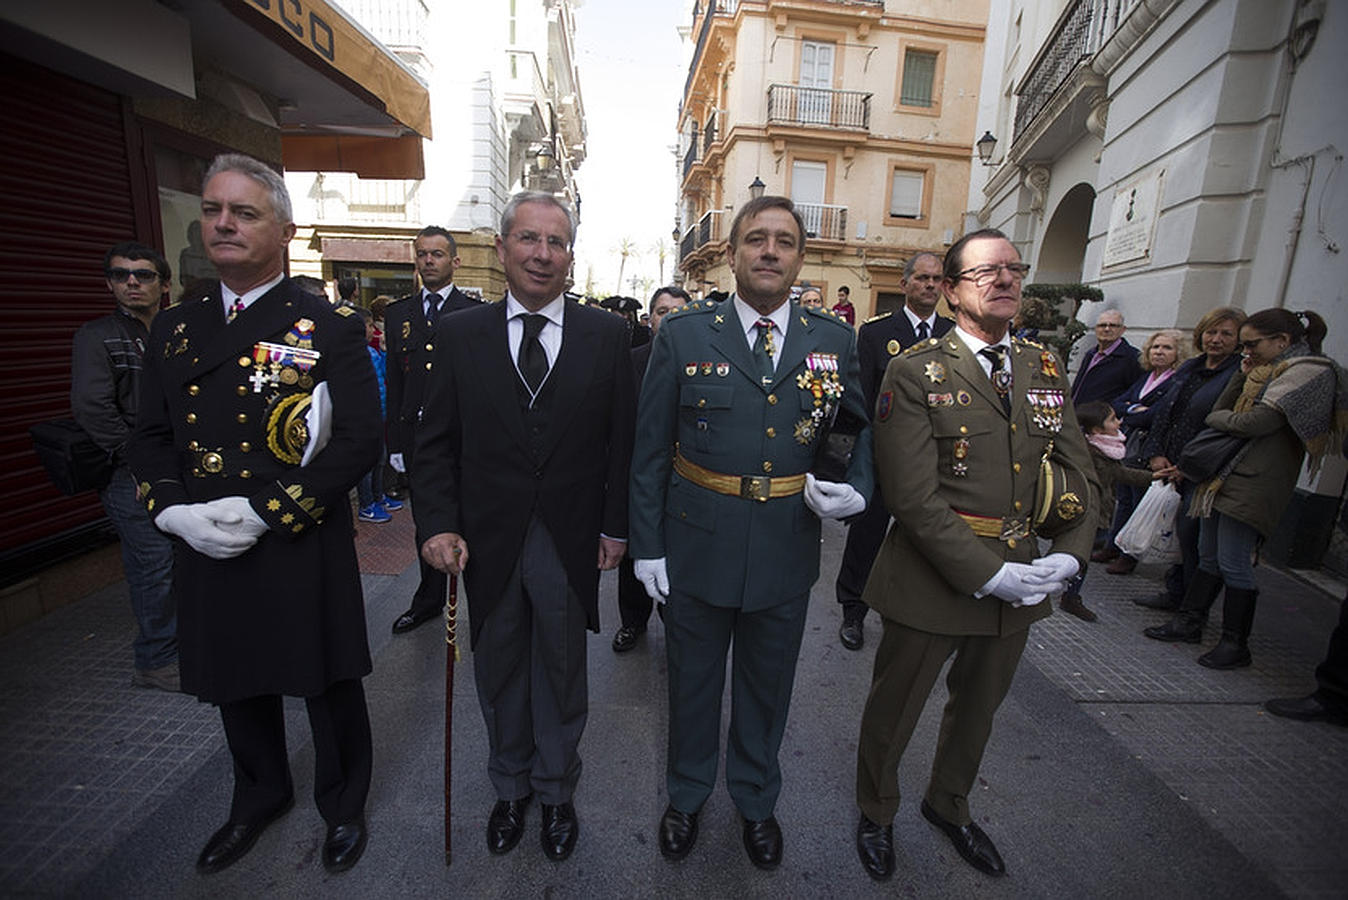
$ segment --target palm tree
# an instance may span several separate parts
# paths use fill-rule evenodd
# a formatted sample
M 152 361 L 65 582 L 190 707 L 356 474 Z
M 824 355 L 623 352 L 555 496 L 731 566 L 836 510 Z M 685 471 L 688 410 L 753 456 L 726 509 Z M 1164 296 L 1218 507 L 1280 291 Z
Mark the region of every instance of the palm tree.
M 622 294 L 622 280 L 626 261 L 629 256 L 637 254 L 635 243 L 631 238 L 625 237 L 620 240 L 616 249 L 621 258 L 615 294 Z
M 664 274 L 665 263 L 669 253 L 670 247 L 664 238 L 660 238 L 651 248 L 651 252 L 657 256 L 659 267 L 659 279 L 661 285 L 666 284 Z

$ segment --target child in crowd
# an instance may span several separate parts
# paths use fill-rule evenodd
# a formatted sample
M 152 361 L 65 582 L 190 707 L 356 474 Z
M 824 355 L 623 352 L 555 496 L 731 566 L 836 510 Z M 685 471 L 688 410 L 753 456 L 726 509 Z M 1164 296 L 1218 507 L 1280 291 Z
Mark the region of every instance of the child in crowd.
M 1077 419 L 1088 443 L 1099 487 L 1096 499 L 1099 528 L 1108 530 L 1113 519 L 1117 484 L 1145 486 L 1154 478 L 1149 470 L 1128 468 L 1123 465 L 1126 439 L 1120 429 L 1120 421 L 1110 404 L 1104 401 L 1091 401 L 1075 407 Z M 1088 567 L 1084 564 L 1077 576 L 1070 580 L 1060 600 L 1060 609 L 1088 622 L 1097 621 L 1097 615 L 1085 606 L 1079 592 Z
M 404 508 L 400 501 L 384 496 L 382 478 L 385 461 L 385 449 L 381 439 L 380 457 L 370 471 L 363 475 L 357 486 L 359 509 L 358 520 L 381 524 L 391 521 L 390 511 Z M 386 353 L 374 345 L 374 322 L 370 310 L 362 307 L 355 307 L 364 321 L 366 332 L 367 347 L 377 378 L 381 407 L 381 415 L 386 417 Z

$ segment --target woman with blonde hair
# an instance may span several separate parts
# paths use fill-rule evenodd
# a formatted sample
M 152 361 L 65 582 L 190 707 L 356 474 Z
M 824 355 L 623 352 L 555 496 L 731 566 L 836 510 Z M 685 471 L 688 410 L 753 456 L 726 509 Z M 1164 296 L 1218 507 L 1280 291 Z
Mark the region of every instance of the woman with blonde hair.
M 1151 426 L 1156 405 L 1165 398 L 1175 383 L 1171 378 L 1190 354 L 1184 333 L 1178 329 L 1162 329 L 1151 334 L 1143 345 L 1139 360 L 1144 373 L 1129 389 L 1111 402 L 1126 438 L 1124 465 L 1146 468 L 1148 464 L 1141 452 Z M 1138 562 L 1131 555 L 1121 553 L 1113 539 L 1128 520 L 1145 489 L 1121 482 L 1117 488 L 1117 502 L 1108 537 L 1101 549 L 1092 554 L 1092 561 L 1111 563 L 1105 570 L 1110 574 L 1126 575 L 1132 572 Z
M 1190 471 L 1185 477 L 1196 482 L 1189 514 L 1199 519 L 1199 567 L 1178 612 L 1167 624 L 1145 630 L 1146 636 L 1163 641 L 1199 643 L 1208 608 L 1225 588 L 1221 637 L 1215 648 L 1197 659 L 1206 668 L 1227 669 L 1250 665 L 1248 645 L 1258 593 L 1251 560 L 1259 543 L 1273 533 L 1293 492 L 1304 458 L 1313 477 L 1326 455 L 1337 452 L 1348 429 L 1348 375 L 1333 361 L 1319 354 L 1327 330 L 1323 319 L 1314 312 L 1293 313 L 1279 307 L 1252 314 L 1239 329 L 1243 363 L 1205 420 L 1208 427 L 1245 440 L 1238 450 L 1213 473 Z M 1196 464 L 1186 460 L 1174 470 L 1180 473 Z

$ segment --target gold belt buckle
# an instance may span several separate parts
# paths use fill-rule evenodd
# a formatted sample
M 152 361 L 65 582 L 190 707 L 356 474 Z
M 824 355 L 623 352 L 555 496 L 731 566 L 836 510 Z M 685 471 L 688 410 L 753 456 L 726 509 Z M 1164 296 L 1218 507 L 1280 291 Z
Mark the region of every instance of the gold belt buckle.
M 766 502 L 770 496 L 771 478 L 757 476 L 741 476 L 739 493 L 741 498 Z
M 1029 536 L 1029 528 L 1027 519 L 1017 519 L 1005 518 L 1002 522 L 1001 532 L 998 539 L 1002 541 L 1006 541 L 1010 539 L 1023 539 Z

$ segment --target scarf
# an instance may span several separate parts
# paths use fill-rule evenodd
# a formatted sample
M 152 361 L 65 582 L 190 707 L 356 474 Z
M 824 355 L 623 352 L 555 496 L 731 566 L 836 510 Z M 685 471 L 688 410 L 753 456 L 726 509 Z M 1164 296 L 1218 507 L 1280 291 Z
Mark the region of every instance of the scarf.
M 1123 460 L 1125 453 L 1125 444 L 1126 440 L 1125 435 L 1097 432 L 1086 435 L 1087 442 L 1108 458 L 1114 460 Z
M 1295 343 L 1271 362 L 1250 369 L 1245 375 L 1245 382 L 1233 406 L 1234 412 L 1246 412 L 1259 405 L 1270 406 L 1282 414 L 1305 448 L 1308 474 L 1314 478 L 1329 452 L 1336 452 L 1348 434 L 1348 373 L 1329 358 L 1313 354 L 1303 339 Z M 1210 514 L 1213 503 L 1225 480 L 1243 458 L 1250 445 L 1248 441 L 1215 477 L 1198 487 L 1191 505 L 1190 515 L 1204 517 Z

